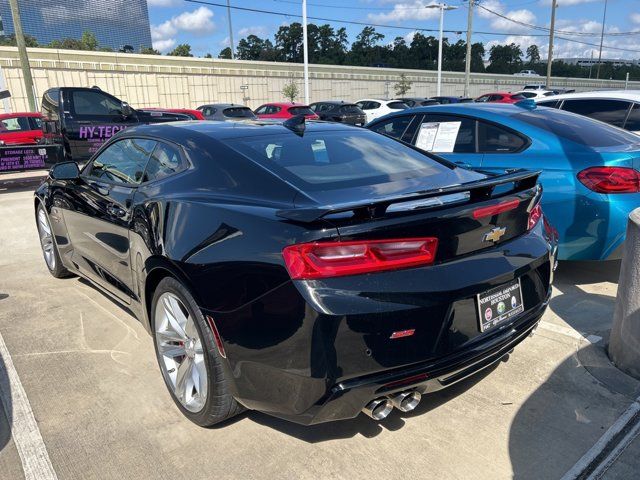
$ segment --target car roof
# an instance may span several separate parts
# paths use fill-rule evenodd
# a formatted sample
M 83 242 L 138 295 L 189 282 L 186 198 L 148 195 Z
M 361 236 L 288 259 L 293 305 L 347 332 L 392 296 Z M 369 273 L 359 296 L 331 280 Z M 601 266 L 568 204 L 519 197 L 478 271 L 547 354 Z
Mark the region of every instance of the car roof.
M 351 105 L 355 104 L 353 102 L 349 102 L 342 100 L 329 100 L 325 101 L 322 101 L 312 102 L 312 104 L 324 104 L 339 105 L 343 105 L 343 104 L 347 105 Z
M 515 104 L 493 103 L 478 103 L 470 102 L 468 103 L 456 103 L 444 105 L 435 105 L 415 107 L 380 117 L 380 119 L 388 118 L 405 114 L 422 113 L 445 113 L 475 116 L 488 119 L 498 115 L 504 117 L 509 117 L 528 110 L 526 108 Z M 380 120 L 376 118 L 375 122 Z
M 200 113 L 199 110 L 195 109 L 180 108 L 162 107 L 144 107 L 139 109 L 140 110 L 144 111 L 146 110 L 161 111 L 173 113 L 193 113 L 197 112 Z
M 250 108 L 243 104 L 225 103 L 218 103 L 214 104 L 209 104 L 201 106 L 203 107 L 209 107 L 224 108 L 228 108 L 232 107 L 236 108 L 241 107 L 246 108 Z
M 37 112 L 18 112 L 14 113 L 8 113 L 0 114 L 0 120 L 18 117 L 34 117 L 38 118 L 41 117 L 41 114 Z
M 611 99 L 635 101 L 640 102 L 640 90 L 604 90 L 600 91 L 594 91 L 559 94 L 552 97 L 554 100 L 573 99 Z
M 295 135 L 296 134 L 279 122 L 267 120 L 253 120 L 249 119 L 233 122 L 207 121 L 181 121 L 140 125 L 132 126 L 119 133 L 119 137 L 140 136 L 151 136 L 171 141 L 184 145 L 188 137 L 208 137 L 212 140 L 217 140 L 235 138 L 243 138 L 261 135 L 278 134 L 286 133 Z M 337 123 L 316 121 L 306 121 L 306 131 L 363 131 L 362 128 Z
M 266 105 L 284 107 L 288 107 L 299 106 L 303 107 L 307 106 L 307 105 L 303 103 L 287 102 L 268 102 L 261 105 Z
M 494 92 L 491 92 L 483 94 L 480 96 L 493 95 L 503 95 L 507 96 L 514 95 L 515 93 L 503 91 L 498 91 Z

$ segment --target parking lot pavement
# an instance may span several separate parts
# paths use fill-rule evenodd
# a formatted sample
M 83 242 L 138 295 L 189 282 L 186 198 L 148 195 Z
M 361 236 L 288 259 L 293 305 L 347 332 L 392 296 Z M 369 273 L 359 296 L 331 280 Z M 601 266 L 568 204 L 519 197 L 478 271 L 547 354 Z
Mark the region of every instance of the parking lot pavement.
M 77 277 L 59 281 L 50 276 L 41 257 L 33 215 L 32 194 L 25 192 L 0 194 L 0 332 L 33 412 L 48 457 L 59 479 L 234 478 L 369 478 L 414 476 L 444 479 L 555 479 L 571 469 L 638 397 L 639 385 L 610 366 L 602 349 L 612 314 L 619 264 L 560 264 L 552 304 L 535 336 L 518 346 L 509 360 L 449 389 L 424 398 L 417 410 L 406 415 L 395 412 L 379 424 L 362 415 L 349 421 L 302 427 L 255 412 L 247 413 L 220 427 L 203 430 L 184 419 L 169 398 L 156 365 L 151 339 L 132 316 Z M 23 438 L 17 438 L 15 406 L 8 404 L 5 418 L 0 414 L 0 478 L 21 478 L 24 459 L 18 453 Z M 610 469 L 608 478 L 625 478 L 622 464 L 621 476 Z M 13 421 L 13 435 L 7 429 Z

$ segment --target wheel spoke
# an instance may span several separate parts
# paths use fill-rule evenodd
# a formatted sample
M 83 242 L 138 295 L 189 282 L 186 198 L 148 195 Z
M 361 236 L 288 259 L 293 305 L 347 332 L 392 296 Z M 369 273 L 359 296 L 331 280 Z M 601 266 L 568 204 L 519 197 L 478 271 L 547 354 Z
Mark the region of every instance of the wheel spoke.
M 186 393 L 187 393 L 187 387 L 188 381 L 192 374 L 191 372 L 193 363 L 191 359 L 186 356 L 184 360 L 178 367 L 176 376 L 175 391 L 176 395 L 178 396 L 180 400 L 186 403 L 188 401 Z
M 174 309 L 174 305 L 177 302 L 171 297 L 164 297 L 163 302 L 164 310 L 167 321 L 167 328 L 172 330 L 182 339 L 186 339 L 187 337 L 183 326 L 180 322 L 178 317 Z
M 186 356 L 185 348 L 181 345 L 159 345 L 158 347 L 160 352 L 163 356 L 168 357 L 174 359 L 181 356 Z
M 158 339 L 161 344 L 171 342 L 182 342 L 186 339 L 172 329 L 168 329 L 156 332 L 156 334 L 159 338 Z
M 186 335 L 191 338 L 199 338 L 198 332 L 197 332 L 194 321 L 190 316 L 186 320 L 185 331 Z
M 194 360 L 193 375 L 194 383 L 198 392 L 199 396 L 204 399 L 206 395 L 207 386 L 206 371 L 204 363 L 204 359 L 202 355 L 197 355 Z

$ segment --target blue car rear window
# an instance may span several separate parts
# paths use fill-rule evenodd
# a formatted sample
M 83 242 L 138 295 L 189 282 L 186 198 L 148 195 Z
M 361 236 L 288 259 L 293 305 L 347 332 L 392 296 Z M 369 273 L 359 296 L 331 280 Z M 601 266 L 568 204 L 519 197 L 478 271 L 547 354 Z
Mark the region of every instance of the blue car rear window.
M 640 137 L 622 130 L 580 115 L 549 108 L 517 113 L 512 118 L 529 124 L 533 126 L 550 132 L 560 137 L 585 146 L 597 148 L 640 143 Z

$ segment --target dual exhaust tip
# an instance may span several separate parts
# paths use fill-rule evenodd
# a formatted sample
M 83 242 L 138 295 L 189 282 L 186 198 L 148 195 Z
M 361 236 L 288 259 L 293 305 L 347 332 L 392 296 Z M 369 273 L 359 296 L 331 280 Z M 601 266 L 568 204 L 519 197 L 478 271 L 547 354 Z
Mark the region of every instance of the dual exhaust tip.
M 409 412 L 415 409 L 421 400 L 421 393 L 415 390 L 411 390 L 395 394 L 388 397 L 381 397 L 373 400 L 366 405 L 362 411 L 371 418 L 379 421 L 384 419 L 390 414 L 394 407 L 403 412 Z

